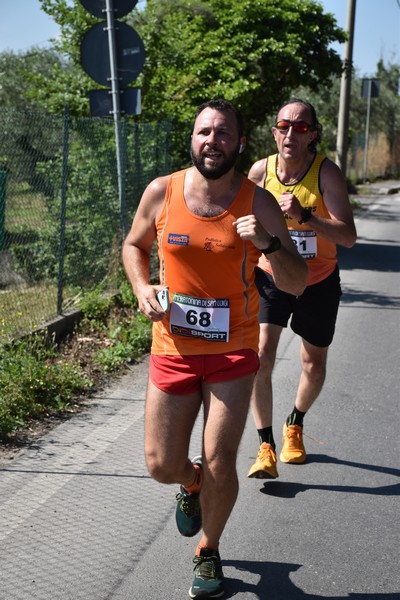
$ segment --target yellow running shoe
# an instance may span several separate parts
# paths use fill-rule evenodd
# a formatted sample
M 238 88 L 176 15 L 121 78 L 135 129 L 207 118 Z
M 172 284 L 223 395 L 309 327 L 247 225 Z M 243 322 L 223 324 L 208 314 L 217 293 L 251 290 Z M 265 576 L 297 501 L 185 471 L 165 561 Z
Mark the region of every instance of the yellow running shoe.
M 278 478 L 278 474 L 276 466 L 277 461 L 276 454 L 271 444 L 263 442 L 260 447 L 255 464 L 249 469 L 248 477 L 263 479 L 273 479 Z
M 306 459 L 306 453 L 302 439 L 303 435 L 302 433 L 303 429 L 301 426 L 295 425 L 288 425 L 284 424 L 283 429 L 283 446 L 279 457 L 282 462 L 287 463 L 303 463 Z

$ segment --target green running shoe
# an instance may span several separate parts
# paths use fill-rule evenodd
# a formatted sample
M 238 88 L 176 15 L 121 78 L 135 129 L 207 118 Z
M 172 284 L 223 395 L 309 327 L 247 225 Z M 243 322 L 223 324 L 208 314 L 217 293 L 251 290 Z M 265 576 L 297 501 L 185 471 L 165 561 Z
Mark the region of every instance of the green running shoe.
M 200 501 L 198 493 L 189 494 L 182 485 L 179 492 L 176 496 L 177 503 L 176 510 L 176 521 L 179 533 L 186 537 L 192 537 L 198 533 L 202 525 Z M 201 456 L 197 456 L 192 459 L 192 463 L 201 466 Z
M 206 548 L 202 548 L 200 552 L 200 556 L 195 556 L 193 561 L 196 565 L 194 568 L 194 577 L 192 585 L 189 591 L 189 597 L 197 599 L 218 598 L 224 595 L 222 566 L 220 556 L 218 551 L 210 550 Z

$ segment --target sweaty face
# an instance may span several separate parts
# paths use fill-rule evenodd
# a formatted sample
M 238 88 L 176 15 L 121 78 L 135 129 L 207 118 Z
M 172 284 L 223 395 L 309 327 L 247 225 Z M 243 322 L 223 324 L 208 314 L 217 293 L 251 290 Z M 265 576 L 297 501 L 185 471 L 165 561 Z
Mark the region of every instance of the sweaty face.
M 235 166 L 239 153 L 239 138 L 237 124 L 235 116 L 228 110 L 222 112 L 211 108 L 207 108 L 200 113 L 196 120 L 192 135 L 191 156 L 193 164 L 205 178 L 214 180 L 219 178 L 226 174 Z

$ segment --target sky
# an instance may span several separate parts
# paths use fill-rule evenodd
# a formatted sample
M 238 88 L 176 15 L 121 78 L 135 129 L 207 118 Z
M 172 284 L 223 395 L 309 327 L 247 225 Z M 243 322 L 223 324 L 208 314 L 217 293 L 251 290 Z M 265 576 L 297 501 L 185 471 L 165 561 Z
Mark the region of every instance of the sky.
M 400 64 L 400 0 L 356 0 L 356 10 L 353 53 L 353 60 L 359 77 L 369 77 L 375 75 L 377 62 L 382 58 L 385 64 L 391 63 Z M 44 48 L 51 46 L 49 40 L 57 36 L 59 29 L 52 19 L 41 10 L 39 0 L 0 0 L 0 51 L 24 52 L 34 45 Z M 324 12 L 331 12 L 335 17 L 339 26 L 346 30 L 348 0 L 320 0 L 324 8 Z M 334 44 L 334 48 L 343 59 L 344 53 L 344 45 Z

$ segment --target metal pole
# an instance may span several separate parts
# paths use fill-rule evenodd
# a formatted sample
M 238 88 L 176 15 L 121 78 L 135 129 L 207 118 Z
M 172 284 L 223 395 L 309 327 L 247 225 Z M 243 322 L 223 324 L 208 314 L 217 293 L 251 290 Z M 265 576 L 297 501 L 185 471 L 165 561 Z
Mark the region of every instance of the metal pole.
M 365 183 L 367 178 L 367 158 L 368 154 L 369 132 L 370 111 L 371 101 L 372 79 L 368 79 L 368 86 L 367 109 L 366 121 L 365 136 L 364 153 L 363 168 L 363 183 Z
M 6 192 L 6 188 L 7 172 L 5 168 L 3 169 L 0 164 L 0 253 L 5 246 L 5 238 L 6 234 L 5 223 L 5 210 Z
M 63 149 L 62 172 L 61 200 L 60 231 L 59 256 L 58 283 L 57 306 L 57 315 L 62 314 L 63 285 L 64 277 L 65 238 L 66 214 L 66 197 L 67 191 L 68 169 L 69 141 L 69 106 L 67 102 L 64 109 L 63 128 Z
M 345 43 L 343 71 L 341 81 L 339 108 L 336 153 L 336 163 L 340 167 L 344 177 L 346 177 L 347 165 L 348 135 L 348 125 L 350 105 L 350 99 L 352 72 L 353 63 L 352 62 L 353 47 L 356 0 L 348 0 L 347 15 L 347 31 L 349 35 L 348 41 Z
M 124 219 L 122 218 L 123 206 L 123 181 L 122 154 L 120 134 L 120 118 L 121 114 L 120 105 L 120 95 L 117 65 L 116 44 L 114 11 L 113 4 L 113 0 L 106 0 L 107 27 L 109 48 L 110 64 L 110 73 L 112 101 L 116 143 L 116 154 L 117 168 L 118 190 L 122 226 L 124 230 Z M 123 231 L 122 234 L 124 238 L 127 231 Z

